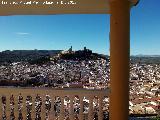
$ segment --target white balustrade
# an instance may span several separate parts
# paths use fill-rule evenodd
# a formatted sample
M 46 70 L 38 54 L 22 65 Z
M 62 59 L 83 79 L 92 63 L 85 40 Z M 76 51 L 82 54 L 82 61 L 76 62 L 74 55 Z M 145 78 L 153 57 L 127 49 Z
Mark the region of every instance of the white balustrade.
M 89 109 L 88 118 L 89 120 L 93 120 L 93 102 L 94 96 L 89 96 Z
M 102 103 L 103 97 L 101 95 L 99 98 L 99 109 L 98 116 L 98 120 L 103 120 L 103 111 L 102 108 L 103 110 L 102 106 L 103 108 Z
M 88 115 L 88 120 L 93 120 L 94 116 L 93 115 L 93 102 L 94 96 L 97 96 L 99 100 L 99 107 L 98 116 L 98 120 L 103 120 L 102 99 L 103 101 L 104 96 L 108 96 L 109 93 L 108 90 L 95 90 L 75 89 L 58 89 L 60 90 L 54 89 L 46 89 L 24 88 L 0 88 L 0 99 L 3 96 L 7 97 L 6 98 L 6 111 L 5 109 L 7 119 L 10 119 L 11 112 L 10 107 L 10 97 L 13 93 L 14 99 L 14 103 L 15 101 L 14 107 L 14 111 L 15 119 L 18 119 L 19 115 L 18 104 L 18 97 L 20 93 L 23 97 L 21 105 L 21 108 L 23 119 L 26 119 L 27 117 L 26 115 L 27 111 L 26 104 L 27 106 L 26 100 L 27 96 L 31 96 L 32 97 L 32 101 L 31 102 L 27 104 L 31 106 L 27 108 L 32 108 L 31 111 L 31 116 L 33 120 L 36 116 L 35 101 L 35 99 L 37 95 L 38 94 L 42 99 L 41 112 L 40 117 L 41 115 L 41 119 L 48 120 L 64 120 L 66 116 L 64 109 L 64 99 L 66 96 L 69 97 L 70 101 L 69 114 L 69 120 L 73 120 L 77 118 L 74 117 L 77 116 L 79 120 L 84 120 L 84 103 L 83 99 L 85 96 L 88 100 L 89 98 L 89 111 L 87 115 Z M 78 96 L 79 102 L 80 103 L 76 103 L 79 105 L 80 109 L 76 109 L 79 111 L 75 113 L 74 109 L 75 109 L 74 105 L 76 101 L 74 96 Z M 46 105 L 46 95 L 49 95 L 51 100 L 51 109 L 48 109 Z M 0 104 L 0 119 L 2 119 L 2 112 L 3 114 L 2 107 L 4 106 L 2 103 L 2 99 L 1 99 Z M 55 102 L 55 97 L 59 97 L 60 98 L 60 102 L 58 103 Z M 46 112 L 47 109 L 51 111 Z M 53 105 L 57 104 L 56 105 L 56 106 Z M 48 117 L 45 116 L 48 115 Z M 32 102 L 32 106 L 31 104 Z
M 71 95 L 70 98 L 70 115 L 69 116 L 71 117 L 68 117 L 72 120 L 74 119 L 74 109 L 73 105 L 74 107 L 73 101 L 74 103 L 74 96 Z
M 61 101 L 60 112 L 60 120 L 64 120 L 64 97 L 61 97 Z
M 80 96 L 80 106 L 79 119 L 82 120 L 83 120 L 83 104 L 84 106 L 83 101 L 83 97 L 85 96 Z

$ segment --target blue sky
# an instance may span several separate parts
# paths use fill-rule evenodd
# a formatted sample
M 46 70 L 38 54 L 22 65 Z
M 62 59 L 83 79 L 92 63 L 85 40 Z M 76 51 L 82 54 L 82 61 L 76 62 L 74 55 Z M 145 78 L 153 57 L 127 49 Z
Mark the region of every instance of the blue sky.
M 74 50 L 83 49 L 84 45 L 95 52 L 106 54 L 109 54 L 109 31 L 110 27 L 109 23 L 109 15 L 101 14 L 102 15 L 93 14 L 91 15 L 51 15 L 41 16 L 36 15 L 28 16 L 30 15 L 24 16 L 0 16 L 0 51 L 6 50 L 25 49 L 57 49 L 66 50 L 72 45 Z M 133 55 L 140 54 L 155 55 L 160 55 L 160 17 L 159 13 L 160 9 L 159 4 L 160 6 L 160 0 L 141 0 L 139 4 L 131 10 L 131 54 Z

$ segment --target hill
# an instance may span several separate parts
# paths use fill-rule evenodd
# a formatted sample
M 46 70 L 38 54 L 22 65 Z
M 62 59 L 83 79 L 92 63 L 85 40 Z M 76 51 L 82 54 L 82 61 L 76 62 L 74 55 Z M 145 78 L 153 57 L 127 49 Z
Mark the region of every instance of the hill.
M 9 51 L 11 50 L 8 50 L 0 52 L 0 64 L 8 63 L 17 62 L 21 62 L 19 61 L 25 62 L 32 61 L 45 57 L 49 56 L 48 57 L 56 55 L 62 51 L 63 50 L 17 50 Z
M 103 59 L 107 59 L 107 56 L 102 54 L 95 53 L 91 52 L 93 51 L 85 48 L 84 50 L 72 51 L 66 51 L 62 52 L 59 54 L 57 55 L 59 56 L 57 56 L 52 57 L 58 59 L 71 60 L 97 60 L 102 58 Z

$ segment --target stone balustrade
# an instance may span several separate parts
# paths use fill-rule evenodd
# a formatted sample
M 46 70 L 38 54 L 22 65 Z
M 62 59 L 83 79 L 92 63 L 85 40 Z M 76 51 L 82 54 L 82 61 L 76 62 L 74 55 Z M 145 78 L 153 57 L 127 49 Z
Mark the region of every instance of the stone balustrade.
M 103 120 L 103 111 L 102 107 L 104 106 L 103 103 L 104 98 L 108 96 L 109 94 L 109 90 L 97 90 L 75 89 L 61 89 L 41 88 L 0 88 L 0 99 L 1 97 L 0 105 L 1 109 L 0 110 L 0 115 L 2 120 L 31 120 L 32 119 L 39 120 L 85 120 L 83 119 L 90 120 L 96 119 L 99 120 Z

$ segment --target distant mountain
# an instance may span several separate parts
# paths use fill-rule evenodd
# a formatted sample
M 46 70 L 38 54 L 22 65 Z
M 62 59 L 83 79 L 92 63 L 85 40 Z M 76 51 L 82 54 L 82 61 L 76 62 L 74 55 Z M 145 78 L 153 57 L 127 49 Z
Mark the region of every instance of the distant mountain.
M 131 58 L 131 62 L 134 63 L 138 63 L 151 64 L 160 64 L 160 55 L 137 55 L 129 57 Z
M 160 57 L 160 55 L 146 55 L 140 54 L 138 55 L 133 55 L 131 56 L 138 57 Z

